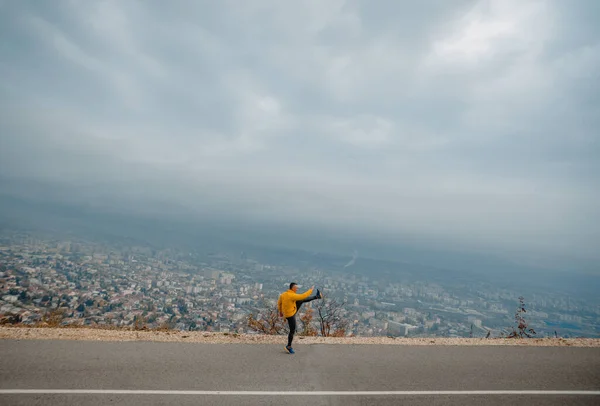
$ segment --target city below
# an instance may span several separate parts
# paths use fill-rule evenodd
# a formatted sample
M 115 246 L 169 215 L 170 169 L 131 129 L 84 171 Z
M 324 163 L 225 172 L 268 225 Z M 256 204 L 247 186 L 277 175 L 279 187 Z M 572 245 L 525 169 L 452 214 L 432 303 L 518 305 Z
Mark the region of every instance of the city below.
M 42 325 L 53 319 L 58 325 L 190 330 L 238 333 L 256 333 L 248 324 L 249 315 L 260 321 L 274 310 L 278 296 L 293 281 L 302 285 L 301 292 L 314 285 L 323 291 L 328 301 L 333 299 L 341 307 L 340 316 L 344 321 L 344 334 L 357 336 L 462 337 L 506 337 L 515 327 L 515 316 L 520 296 L 525 296 L 525 318 L 538 337 L 600 337 L 600 306 L 598 301 L 556 292 L 525 289 L 521 292 L 480 280 L 457 280 L 450 275 L 446 279 L 410 272 L 409 264 L 385 262 L 386 269 L 397 267 L 397 271 L 375 272 L 363 271 L 377 260 L 361 264 L 358 258 L 322 257 L 306 252 L 307 261 L 295 260 L 288 263 L 276 254 L 271 261 L 249 251 L 200 253 L 183 249 L 161 248 L 147 245 L 88 241 L 78 238 L 55 239 L 30 233 L 4 230 L 0 236 L 0 320 L 6 324 Z M 316 308 L 316 301 L 302 309 Z

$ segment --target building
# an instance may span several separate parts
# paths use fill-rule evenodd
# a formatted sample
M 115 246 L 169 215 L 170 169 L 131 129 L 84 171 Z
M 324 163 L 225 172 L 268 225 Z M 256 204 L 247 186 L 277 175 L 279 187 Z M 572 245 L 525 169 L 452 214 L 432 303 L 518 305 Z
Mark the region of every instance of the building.
M 214 270 L 208 269 L 204 271 L 204 276 L 209 279 L 219 279 L 221 272 L 217 270 Z
M 392 321 L 388 321 L 388 334 L 394 336 L 407 336 L 410 330 L 415 328 L 416 327 L 409 324 L 401 323 L 400 323 Z

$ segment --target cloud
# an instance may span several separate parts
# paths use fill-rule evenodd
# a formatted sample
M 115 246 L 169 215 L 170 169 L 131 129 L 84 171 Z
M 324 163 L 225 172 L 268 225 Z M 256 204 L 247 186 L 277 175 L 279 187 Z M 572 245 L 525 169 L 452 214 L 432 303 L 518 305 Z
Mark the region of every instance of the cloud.
M 381 117 L 365 115 L 346 118 L 335 118 L 325 121 L 330 123 L 330 132 L 336 136 L 341 140 L 349 143 L 358 147 L 373 148 L 380 147 L 388 143 L 391 139 L 393 128 L 392 122 Z
M 408 234 L 421 244 L 542 256 L 555 254 L 598 259 L 594 246 L 600 227 L 597 184 L 600 176 L 599 107 L 600 36 L 594 20 L 595 1 L 577 1 L 578 8 L 561 2 L 469 1 L 412 4 L 342 1 L 289 3 L 268 1 L 204 4 L 174 1 L 168 7 L 160 2 L 56 2 L 52 6 L 18 2 L 3 2 L 0 20 L 2 93 L 0 97 L 0 168 L 3 179 L 40 182 L 70 190 L 68 201 L 90 201 L 116 211 L 132 205 L 159 212 L 165 201 L 195 216 L 233 215 L 263 223 L 326 227 L 392 241 Z
M 476 63 L 499 56 L 506 56 L 508 52 L 521 51 L 534 58 L 541 50 L 542 42 L 552 35 L 552 24 L 554 17 L 551 10 L 548 6 L 548 2 L 536 1 L 525 3 L 514 1 L 504 1 L 492 0 L 476 3 L 473 8 L 451 26 L 451 32 L 442 32 L 443 37 L 434 42 L 433 51 L 436 57 L 443 59 L 445 63 Z

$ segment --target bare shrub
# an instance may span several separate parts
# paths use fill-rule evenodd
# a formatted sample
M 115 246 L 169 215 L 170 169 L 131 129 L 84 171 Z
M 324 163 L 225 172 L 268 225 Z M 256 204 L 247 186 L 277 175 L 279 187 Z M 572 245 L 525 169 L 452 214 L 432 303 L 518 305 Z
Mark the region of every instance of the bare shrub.
M 346 331 L 348 327 L 348 322 L 342 316 L 346 302 L 344 301 L 340 302 L 335 299 L 324 298 L 316 305 L 317 313 L 317 318 L 320 328 L 320 332 L 322 336 L 326 337 L 330 336 L 339 337 L 345 336 Z
M 525 318 L 524 317 L 524 313 L 526 313 L 525 305 L 523 295 L 519 299 L 519 305 L 515 313 L 515 319 L 516 329 L 513 325 L 512 331 L 508 336 L 508 338 L 533 338 L 536 334 L 533 328 L 530 328 Z

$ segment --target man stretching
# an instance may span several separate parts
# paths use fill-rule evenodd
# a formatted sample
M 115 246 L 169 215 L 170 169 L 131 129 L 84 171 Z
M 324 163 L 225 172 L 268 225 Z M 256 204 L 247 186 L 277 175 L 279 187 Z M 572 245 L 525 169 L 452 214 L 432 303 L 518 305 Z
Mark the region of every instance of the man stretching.
M 307 292 L 300 294 L 297 293 L 298 287 L 297 283 L 290 283 L 290 289 L 280 295 L 277 304 L 280 317 L 285 317 L 288 323 L 289 327 L 288 342 L 285 348 L 291 354 L 295 353 L 292 347 L 292 343 L 296 329 L 296 319 L 295 317 L 302 304 L 313 300 L 322 298 L 321 292 L 317 289 L 316 295 L 310 296 L 314 288 L 314 286 L 310 288 Z

